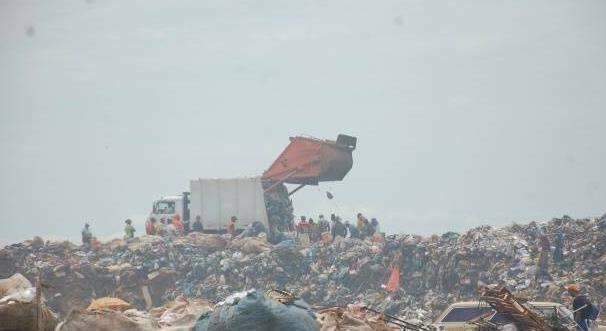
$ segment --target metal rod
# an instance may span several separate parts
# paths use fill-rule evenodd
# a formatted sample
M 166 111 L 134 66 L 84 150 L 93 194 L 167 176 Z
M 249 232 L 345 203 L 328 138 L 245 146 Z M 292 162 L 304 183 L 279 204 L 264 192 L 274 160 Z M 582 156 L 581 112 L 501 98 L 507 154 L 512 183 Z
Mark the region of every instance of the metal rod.
M 297 172 L 298 172 L 298 169 L 295 169 L 289 173 L 284 177 L 271 185 L 271 186 L 264 190 L 264 192 L 267 192 L 271 190 L 277 186 L 278 185 L 282 183 L 293 175 Z
M 305 186 L 307 185 L 305 184 L 300 184 L 299 186 L 290 192 L 289 192 L 288 196 L 291 196 L 292 195 Z

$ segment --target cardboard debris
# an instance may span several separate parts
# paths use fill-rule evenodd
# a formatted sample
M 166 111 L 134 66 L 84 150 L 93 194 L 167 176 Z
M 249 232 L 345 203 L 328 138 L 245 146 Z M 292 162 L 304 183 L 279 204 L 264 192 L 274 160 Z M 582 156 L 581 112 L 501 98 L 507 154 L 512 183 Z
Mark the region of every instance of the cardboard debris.
M 0 330 L 39 330 L 52 331 L 57 323 L 57 317 L 55 313 L 48 308 L 42 295 L 36 301 L 36 288 L 32 286 L 31 282 L 22 275 L 17 273 L 8 278 L 0 280 L 0 318 Z
M 120 311 L 124 311 L 132 308 L 132 305 L 118 298 L 110 297 L 106 297 L 102 298 L 93 300 L 89 306 L 88 306 L 87 310 L 104 310 L 104 309 Z
M 359 307 L 351 306 L 347 308 L 342 308 L 338 307 L 325 309 L 318 312 L 318 320 L 321 324 L 321 331 L 396 331 L 401 330 L 397 325 L 391 325 L 379 316 L 375 314 L 367 314 Z
M 26 290 L 33 287 L 32 283 L 29 280 L 19 273 L 17 273 L 6 279 L 0 279 L 0 298 L 16 293 Z
M 55 331 L 88 331 L 92 330 L 105 331 L 126 330 L 139 331 L 143 331 L 157 328 L 157 324 L 153 324 L 149 319 L 142 320 L 122 312 L 110 310 L 72 310 L 64 321 L 58 325 Z

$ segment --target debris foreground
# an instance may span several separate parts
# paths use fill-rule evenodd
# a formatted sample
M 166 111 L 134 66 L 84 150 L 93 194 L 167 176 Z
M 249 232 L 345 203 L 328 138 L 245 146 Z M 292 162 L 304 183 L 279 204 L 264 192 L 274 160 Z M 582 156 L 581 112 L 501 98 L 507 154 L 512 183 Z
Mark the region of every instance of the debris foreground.
M 333 242 L 320 241 L 303 247 L 290 238 L 275 245 L 267 243 L 264 236 L 230 239 L 220 235 L 193 233 L 170 241 L 156 236 L 142 236 L 127 240 L 116 239 L 87 251 L 69 242 L 44 242 L 40 237 L 0 249 L 0 292 L 0 326 L 18 322 L 16 316 L 29 323 L 24 329 L 34 329 L 31 311 L 38 312 L 44 330 L 51 330 L 62 320 L 62 330 L 99 329 L 108 328 L 104 320 L 113 323 L 109 328 L 146 330 L 171 327 L 196 328 L 204 330 L 200 324 L 206 315 L 208 322 L 225 322 L 225 314 L 218 317 L 211 315 L 222 309 L 235 317 L 233 304 L 224 306 L 235 293 L 255 293 L 253 299 L 273 307 L 271 311 L 282 311 L 280 306 L 274 307 L 273 301 L 281 302 L 279 296 L 266 298 L 272 289 L 283 289 L 306 306 L 293 308 L 307 310 L 323 330 L 339 330 L 338 326 L 357 325 L 360 330 L 399 330 L 398 326 L 374 310 L 402 320 L 429 323 L 451 302 L 479 299 L 478 287 L 496 283 L 523 297 L 565 303 L 569 298 L 562 285 L 578 282 L 595 299 L 602 312 L 606 309 L 606 218 L 574 220 L 566 217 L 544 223 L 516 224 L 502 228 L 478 227 L 461 234 L 451 232 L 438 236 L 421 237 L 412 235 L 378 236 L 364 240 L 337 237 Z M 541 254 L 538 242 L 541 234 L 563 233 L 566 239 L 562 261 L 549 261 L 548 278 L 538 272 Z M 394 291 L 385 288 L 395 265 L 400 270 L 398 285 Z M 38 276 L 42 279 L 43 305 L 36 307 L 34 285 Z

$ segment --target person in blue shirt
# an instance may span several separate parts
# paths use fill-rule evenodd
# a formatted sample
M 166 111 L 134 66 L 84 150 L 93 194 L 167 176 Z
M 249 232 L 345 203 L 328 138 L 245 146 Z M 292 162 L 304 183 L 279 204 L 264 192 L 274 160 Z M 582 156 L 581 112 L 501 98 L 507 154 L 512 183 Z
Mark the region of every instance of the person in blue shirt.
M 592 305 L 587 296 L 582 294 L 580 286 L 576 284 L 572 284 L 564 287 L 573 298 L 574 298 L 572 306 L 574 314 L 574 319 L 577 324 L 577 330 L 582 331 L 589 331 L 589 316 L 591 309 Z
M 358 229 L 350 224 L 349 221 L 346 221 L 345 225 L 349 233 L 350 238 L 360 238 L 360 234 Z

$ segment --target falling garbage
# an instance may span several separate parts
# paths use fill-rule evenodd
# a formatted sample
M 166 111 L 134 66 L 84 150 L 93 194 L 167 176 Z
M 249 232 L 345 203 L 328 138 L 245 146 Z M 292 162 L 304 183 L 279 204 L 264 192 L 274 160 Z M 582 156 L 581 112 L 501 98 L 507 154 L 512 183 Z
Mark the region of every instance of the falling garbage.
M 32 25 L 30 25 L 25 28 L 25 34 L 29 37 L 34 37 L 36 33 L 36 30 L 34 26 Z

